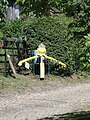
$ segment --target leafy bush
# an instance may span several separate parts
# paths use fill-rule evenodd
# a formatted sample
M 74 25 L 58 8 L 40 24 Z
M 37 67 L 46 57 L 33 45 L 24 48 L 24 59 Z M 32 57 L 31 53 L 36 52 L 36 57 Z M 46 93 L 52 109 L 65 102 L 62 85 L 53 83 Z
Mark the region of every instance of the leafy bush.
M 27 39 L 28 44 L 31 50 L 30 52 L 32 52 L 32 50 L 37 49 L 37 48 L 40 43 L 44 43 L 47 49 L 47 55 L 51 56 L 67 64 L 67 68 L 63 70 L 60 69 L 62 68 L 54 69 L 55 70 L 59 73 L 62 74 L 60 73 L 68 74 L 73 73 L 73 72 L 75 69 L 75 57 L 74 55 L 76 54 L 76 50 L 75 50 L 77 47 L 75 41 L 70 40 L 69 42 L 68 33 L 68 26 L 72 20 L 73 19 L 65 17 L 65 15 L 55 15 L 48 17 L 49 18 L 45 17 L 36 19 L 34 19 L 31 21 L 29 21 L 23 29 L 23 35 L 25 35 Z M 54 68 L 56 67 L 51 67 Z
M 4 36 L 9 37 L 20 37 L 21 36 L 22 28 L 23 24 L 21 20 L 14 20 L 16 21 L 12 21 L 9 23 L 3 24 L 2 29 L 2 33 L 3 31 Z
M 90 71 L 90 51 L 89 53 L 90 49 L 90 34 L 86 35 L 88 36 L 84 36 L 85 38 L 86 39 L 82 42 L 81 46 L 83 47 L 81 47 L 79 57 L 80 55 L 80 61 L 81 65 L 79 66 L 81 66 L 81 70 L 83 70 Z
M 7 1 L 5 0 L 0 0 L 0 21 L 5 21 L 6 15 L 6 7 Z
M 83 52 L 82 50 L 84 43 L 85 39 L 81 39 L 80 37 L 73 38 L 73 35 L 70 29 L 69 30 L 71 24 L 73 20 L 74 19 L 70 18 L 67 17 L 63 14 L 60 15 L 53 15 L 49 17 L 35 18 L 28 19 L 23 21 L 24 20 L 17 20 L 12 22 L 5 25 L 2 30 L 3 30 L 3 34 L 6 36 L 14 37 L 18 37 L 22 36 L 23 41 L 27 41 L 28 46 L 30 50 L 29 51 L 31 54 L 33 50 L 37 49 L 37 48 L 40 43 L 44 43 L 46 47 L 47 51 L 47 55 L 48 55 L 57 59 L 65 63 L 68 66 L 64 69 L 60 68 L 56 66 L 53 65 L 55 64 L 51 64 L 51 70 L 54 71 L 59 74 L 70 74 L 79 70 L 85 70 L 82 65 L 85 63 L 86 64 L 84 60 L 81 61 L 82 58 L 80 57 L 83 57 L 83 53 L 85 58 L 85 49 Z M 88 52 L 88 47 L 87 50 Z
M 65 0 L 67 1 L 62 1 L 63 6 L 64 10 L 65 13 L 69 16 L 73 17 L 74 19 L 74 21 L 69 25 L 70 31 L 73 35 L 73 37 L 76 41 L 76 39 L 80 39 L 82 38 L 89 33 L 90 33 L 90 16 L 89 18 L 90 14 L 89 16 L 90 12 L 90 1 L 88 0 L 74 0 L 76 1 L 70 0 Z

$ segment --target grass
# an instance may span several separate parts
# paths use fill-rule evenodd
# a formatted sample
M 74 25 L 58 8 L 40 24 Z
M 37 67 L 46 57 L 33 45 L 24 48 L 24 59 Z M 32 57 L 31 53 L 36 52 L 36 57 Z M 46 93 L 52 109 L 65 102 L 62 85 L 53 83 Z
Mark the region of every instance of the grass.
M 44 86 L 50 85 L 52 86 L 58 83 L 56 82 L 58 81 L 62 84 L 64 85 L 77 83 L 80 82 L 80 83 L 85 82 L 83 83 L 90 81 L 90 76 L 88 75 L 84 77 L 85 76 L 79 76 L 79 77 L 76 75 L 74 75 L 70 77 L 63 77 L 51 75 L 48 77 L 46 76 L 45 80 L 41 81 L 40 82 L 39 77 L 36 77 L 32 75 L 34 74 L 30 73 L 30 75 L 26 75 L 28 76 L 18 74 L 16 79 L 14 79 L 14 78 L 10 76 L 6 77 L 5 78 L 1 72 L 0 75 L 0 93 L 5 93 L 9 92 L 13 93 L 20 92 L 27 90 L 31 90 L 35 87 L 38 86 L 39 88 L 42 83 Z
M 0 73 L 0 93 L 12 92 L 10 93 L 20 92 L 33 86 L 31 85 L 34 84 L 35 80 L 34 82 L 32 77 L 30 78 L 29 79 L 30 75 L 29 77 L 25 77 L 24 75 L 17 75 L 17 79 L 15 79 L 12 77 L 11 76 L 5 77 Z
M 90 111 L 90 106 L 89 106 L 85 108 L 85 111 Z

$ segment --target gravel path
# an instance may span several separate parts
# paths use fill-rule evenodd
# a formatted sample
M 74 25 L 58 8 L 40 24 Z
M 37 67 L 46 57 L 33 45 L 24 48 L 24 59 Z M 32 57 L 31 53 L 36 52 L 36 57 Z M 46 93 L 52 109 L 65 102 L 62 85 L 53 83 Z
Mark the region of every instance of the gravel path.
M 30 93 L 30 91 L 19 94 L 10 94 L 0 95 L 0 120 L 36 120 L 45 117 L 49 117 L 56 114 L 61 114 L 71 112 L 76 110 L 81 109 L 85 107 L 90 106 L 90 83 L 77 83 L 73 84 L 69 84 L 66 86 L 65 86 L 58 84 L 54 87 L 52 85 L 52 87 L 48 85 L 48 87 L 43 85 L 42 86 L 38 88 L 39 87 L 34 88 L 34 92 L 33 89 Z

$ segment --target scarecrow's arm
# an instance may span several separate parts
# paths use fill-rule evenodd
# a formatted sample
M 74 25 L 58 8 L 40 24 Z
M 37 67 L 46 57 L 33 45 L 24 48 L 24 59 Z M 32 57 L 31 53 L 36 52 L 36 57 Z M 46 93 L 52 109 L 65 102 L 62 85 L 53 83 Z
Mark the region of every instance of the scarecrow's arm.
M 56 61 L 54 62 L 57 63 L 61 65 L 63 66 L 61 67 L 66 67 L 66 64 L 63 63 L 53 58 L 53 57 L 46 56 L 44 57 L 52 61 Z
M 18 64 L 20 66 L 24 63 L 28 61 L 32 60 L 39 57 L 40 56 L 32 56 L 34 57 L 30 57 L 26 59 L 20 61 Z

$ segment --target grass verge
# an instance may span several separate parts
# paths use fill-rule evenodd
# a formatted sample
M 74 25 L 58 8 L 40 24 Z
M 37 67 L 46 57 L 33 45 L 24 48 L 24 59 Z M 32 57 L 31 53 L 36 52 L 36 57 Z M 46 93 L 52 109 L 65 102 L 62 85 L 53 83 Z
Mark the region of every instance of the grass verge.
M 33 75 L 31 72 L 30 75 L 24 76 L 26 75 L 20 75 L 18 74 L 16 79 L 14 79 L 14 78 L 10 76 L 6 77 L 5 78 L 1 72 L 0 74 L 0 93 L 3 93 L 1 94 L 9 92 L 13 93 L 20 92 L 27 90 L 31 90 L 35 87 L 48 86 L 50 87 L 51 85 L 51 87 L 56 85 L 58 84 L 67 86 L 65 85 L 69 84 L 80 83 L 85 83 L 90 82 L 90 75 L 86 74 L 88 75 L 84 74 L 86 75 L 82 74 L 84 75 L 75 75 L 75 74 L 69 77 L 63 77 L 51 75 L 48 77 L 47 75 L 45 79 L 46 80 L 40 81 L 39 76 L 33 76 Z

